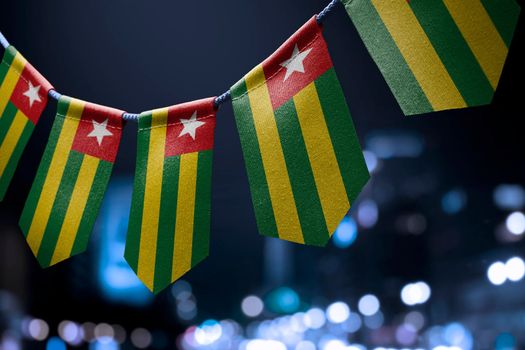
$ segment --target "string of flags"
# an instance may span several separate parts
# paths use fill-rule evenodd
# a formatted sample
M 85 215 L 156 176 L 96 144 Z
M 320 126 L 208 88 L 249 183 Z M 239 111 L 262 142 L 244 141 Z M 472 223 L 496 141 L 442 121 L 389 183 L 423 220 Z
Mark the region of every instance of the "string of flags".
M 369 175 L 345 98 L 323 36 L 320 20 L 340 1 L 405 114 L 411 115 L 490 103 L 499 80 L 521 9 L 514 0 L 333 0 L 319 15 L 312 17 L 276 51 L 242 78 L 224 95 L 131 115 L 122 111 L 58 94 L 50 83 L 0 34 L 0 41 L 6 49 L 0 67 L 0 201 L 4 196 L 29 138 L 50 96 L 58 97 L 57 112 L 52 129 L 19 223 L 30 248 L 42 267 L 51 266 L 85 250 L 107 186 L 118 150 L 125 119 L 138 119 L 138 142 L 133 196 L 124 258 L 148 288 L 157 294 L 208 256 L 209 251 L 212 166 L 217 107 L 230 97 L 241 142 L 259 232 L 263 235 L 302 244 L 324 246 L 368 180 Z

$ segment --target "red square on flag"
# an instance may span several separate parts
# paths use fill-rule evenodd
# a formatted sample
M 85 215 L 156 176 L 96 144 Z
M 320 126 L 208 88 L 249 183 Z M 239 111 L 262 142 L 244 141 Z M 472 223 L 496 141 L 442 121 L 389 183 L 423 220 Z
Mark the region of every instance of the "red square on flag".
M 322 35 L 322 29 L 317 22 L 315 17 L 313 17 L 281 46 L 278 50 L 262 63 L 272 104 L 274 111 L 311 83 L 333 66 L 326 43 Z
M 34 124 L 36 124 L 47 103 L 48 97 L 48 93 L 52 88 L 50 83 L 27 62 L 25 67 L 21 73 L 20 77 L 14 89 L 10 100 L 16 107 L 19 110 Z
M 123 119 L 122 118 L 123 111 L 116 110 L 111 108 L 90 103 L 86 103 L 76 133 L 75 138 L 73 142 L 72 149 L 78 152 L 86 154 L 113 163 L 116 157 L 121 136 Z
M 214 105 L 215 98 L 209 98 L 173 106 L 168 109 L 168 118 L 165 155 L 166 157 L 175 156 L 180 154 L 197 152 L 212 149 L 214 142 L 214 131 L 216 123 L 216 111 Z

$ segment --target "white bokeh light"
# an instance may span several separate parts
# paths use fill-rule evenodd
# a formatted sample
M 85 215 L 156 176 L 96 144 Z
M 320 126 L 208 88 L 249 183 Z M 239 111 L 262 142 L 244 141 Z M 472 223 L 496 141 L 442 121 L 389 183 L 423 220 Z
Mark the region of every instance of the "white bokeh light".
M 378 312 L 380 307 L 380 303 L 378 299 L 375 295 L 369 294 L 362 296 L 358 303 L 358 308 L 359 312 L 365 316 L 369 316 L 373 315 Z
M 506 269 L 506 265 L 501 262 L 498 261 L 490 265 L 490 266 L 487 271 L 487 276 L 490 282 L 495 285 L 499 285 L 503 284 L 506 280 L 507 276 Z
M 505 267 L 506 273 L 506 277 L 511 281 L 516 282 L 522 280 L 525 275 L 525 264 L 523 260 L 521 258 L 517 257 L 513 257 L 506 262 Z
M 521 212 L 513 212 L 507 217 L 506 222 L 506 226 L 509 232 L 515 235 L 521 235 L 525 233 L 525 215 Z
M 337 324 L 342 323 L 347 320 L 350 314 L 350 310 L 347 304 L 343 302 L 336 302 L 330 305 L 329 305 L 326 312 L 328 320 L 333 323 Z
M 409 306 L 420 304 L 427 302 L 431 295 L 431 290 L 428 284 L 422 281 L 414 283 L 408 284 L 404 286 L 401 292 L 401 298 L 404 303 Z
M 241 304 L 241 308 L 244 314 L 249 317 L 255 317 L 259 316 L 262 312 L 264 308 L 264 304 L 262 300 L 258 297 L 253 295 L 245 297 Z
M 314 329 L 318 329 L 322 327 L 323 327 L 326 322 L 326 320 L 324 312 L 319 308 L 312 308 L 305 313 L 304 320 L 304 324 L 309 328 Z

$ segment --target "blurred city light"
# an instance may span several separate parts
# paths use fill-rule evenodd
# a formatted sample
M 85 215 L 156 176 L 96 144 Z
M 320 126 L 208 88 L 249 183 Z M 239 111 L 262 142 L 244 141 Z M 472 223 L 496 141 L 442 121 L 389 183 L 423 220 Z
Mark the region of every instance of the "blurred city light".
M 296 345 L 295 350 L 316 350 L 316 347 L 314 343 L 310 341 L 306 340 L 302 341 L 301 341 Z
M 487 271 L 487 276 L 490 282 L 495 285 L 500 285 L 504 283 L 507 277 L 505 264 L 501 262 L 496 262 L 492 264 L 491 264 Z
M 413 345 L 417 339 L 417 331 L 413 325 L 411 324 L 403 324 L 398 327 L 397 327 L 395 335 L 396 339 L 401 345 L 408 346 Z
M 258 297 L 254 295 L 250 295 L 252 296 L 248 296 L 242 300 L 241 307 L 242 311 L 246 316 L 251 317 L 255 317 L 259 316 L 262 312 L 264 307 L 263 301 Z
M 114 338 L 114 331 L 111 325 L 110 325 L 106 323 L 99 323 L 94 329 L 94 335 L 97 341 L 103 343 L 107 343 L 113 340 Z
M 350 314 L 350 310 L 347 304 L 343 302 L 339 301 L 331 304 L 327 307 L 326 315 L 329 321 L 337 324 L 342 323 L 348 319 Z
M 196 342 L 201 345 L 208 345 L 213 343 L 221 337 L 222 333 L 222 326 L 218 321 L 210 319 L 205 321 L 199 326 L 196 329 L 194 335 Z
M 372 151 L 364 150 L 363 153 L 367 167 L 370 173 L 374 173 L 378 166 L 378 159 L 376 155 Z
M 506 226 L 509 232 L 515 235 L 522 235 L 525 231 L 525 215 L 521 212 L 513 212 L 507 217 L 506 222 Z
M 61 338 L 68 343 L 74 345 L 78 345 L 82 339 L 82 335 L 80 326 L 73 322 L 65 320 L 59 323 L 58 329 L 58 333 Z
M 52 337 L 48 339 L 46 346 L 46 350 L 68 350 L 64 341 L 57 337 Z
M 353 244 L 356 239 L 357 235 L 357 226 L 354 220 L 350 217 L 345 217 L 341 222 L 337 228 L 333 236 L 333 242 L 336 247 L 341 248 L 346 248 Z
M 246 350 L 287 350 L 286 345 L 281 342 L 274 340 L 253 339 L 255 340 L 250 340 L 246 345 Z
M 384 315 L 380 311 L 373 314 L 375 315 L 364 317 L 364 323 L 366 327 L 373 330 L 378 329 L 382 327 L 384 323 Z
M 518 257 L 511 258 L 505 263 L 498 261 L 490 265 L 487 271 L 487 276 L 490 282 L 495 285 L 501 285 L 508 280 L 513 282 L 517 282 L 521 280 L 525 277 L 525 263 L 522 258 Z
M 350 313 L 349 317 L 348 318 L 342 325 L 342 329 L 346 332 L 350 333 L 354 333 L 358 331 L 361 327 L 362 325 L 362 321 L 360 316 L 356 313 Z
M 46 339 L 49 333 L 49 328 L 48 324 L 44 320 L 38 319 L 33 319 L 29 322 L 28 327 L 28 332 L 31 337 L 36 340 L 40 341 Z
M 463 190 L 459 189 L 455 189 L 446 193 L 442 198 L 441 202 L 443 211 L 448 214 L 456 214 L 462 210 L 466 206 L 467 200 L 467 195 Z
M 525 203 L 525 192 L 524 188 L 520 185 L 503 184 L 496 187 L 493 194 L 493 198 L 495 203 L 500 209 L 507 210 L 518 210 L 524 207 Z
M 380 303 L 378 299 L 375 295 L 369 294 L 362 297 L 361 298 L 358 303 L 358 308 L 359 312 L 365 316 L 369 316 L 373 315 L 380 310 Z
M 300 306 L 300 299 L 297 293 L 293 289 L 286 287 L 282 287 L 275 290 L 268 294 L 266 298 L 266 304 L 270 310 L 277 313 L 281 313 L 288 314 L 297 311 Z
M 431 290 L 428 284 L 424 282 L 415 282 L 417 283 L 412 283 L 405 285 L 401 291 L 401 299 L 403 303 L 409 306 L 420 304 L 427 302 L 431 295 Z
M 389 131 L 390 132 L 376 132 L 367 137 L 366 144 L 368 150 L 375 153 L 376 156 L 382 159 L 387 159 L 397 157 L 419 157 L 423 151 L 424 147 L 424 139 L 418 134 L 412 132 L 404 131 L 393 132 Z
M 505 263 L 506 275 L 507 279 L 514 282 L 520 281 L 525 275 L 525 264 L 523 260 L 518 257 L 514 257 L 510 259 Z
M 345 350 L 347 344 L 345 344 L 342 340 L 336 339 L 331 339 L 333 340 L 329 340 L 322 345 L 322 350 Z
M 357 218 L 359 225 L 365 228 L 372 228 L 377 223 L 378 219 L 378 207 L 375 201 L 371 200 L 370 198 L 359 203 L 357 214 Z
M 325 313 L 319 308 L 312 308 L 305 313 L 304 322 L 306 326 L 312 329 L 318 329 L 324 326 L 326 322 L 326 320 Z
M 405 315 L 404 322 L 411 325 L 418 331 L 422 329 L 424 327 L 425 323 L 425 318 L 423 314 L 421 312 L 417 311 L 411 311 Z
M 465 350 L 470 350 L 472 347 L 473 339 L 471 333 L 466 329 L 464 325 L 455 322 L 448 325 L 443 329 L 443 338 L 449 346 L 454 346 L 460 349 Z
M 131 332 L 130 339 L 132 343 L 135 347 L 140 349 L 144 349 L 150 346 L 152 341 L 152 337 L 150 332 L 147 330 L 143 328 L 136 328 Z

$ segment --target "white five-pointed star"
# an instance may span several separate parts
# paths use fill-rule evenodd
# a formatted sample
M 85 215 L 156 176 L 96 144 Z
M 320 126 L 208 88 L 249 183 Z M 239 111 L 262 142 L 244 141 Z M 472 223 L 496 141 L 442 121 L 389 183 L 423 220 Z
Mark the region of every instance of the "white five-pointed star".
M 36 86 L 35 86 L 30 82 L 28 82 L 28 90 L 23 93 L 23 95 L 29 98 L 29 101 L 30 109 L 35 101 L 40 102 L 42 102 L 40 97 L 39 95 L 39 91 L 41 87 L 40 85 Z
M 303 62 L 304 60 L 309 54 L 313 50 L 311 48 L 302 52 L 299 51 L 297 43 L 292 54 L 291 58 L 285 61 L 280 64 L 282 67 L 286 68 L 286 73 L 284 78 L 284 82 L 295 72 L 305 73 Z
M 113 135 L 107 128 L 108 119 L 107 118 L 104 122 L 100 123 L 94 120 L 92 120 L 93 125 L 93 129 L 90 134 L 86 135 L 89 137 L 96 137 L 98 145 L 100 146 L 101 145 L 104 138 L 104 137 Z
M 193 140 L 195 140 L 197 127 L 198 128 L 205 124 L 206 123 L 198 120 L 197 119 L 197 111 L 195 111 L 192 116 L 188 119 L 183 119 L 181 118 L 180 120 L 183 125 L 183 129 L 180 134 L 179 137 L 183 137 L 182 136 L 187 134 L 191 136 Z

